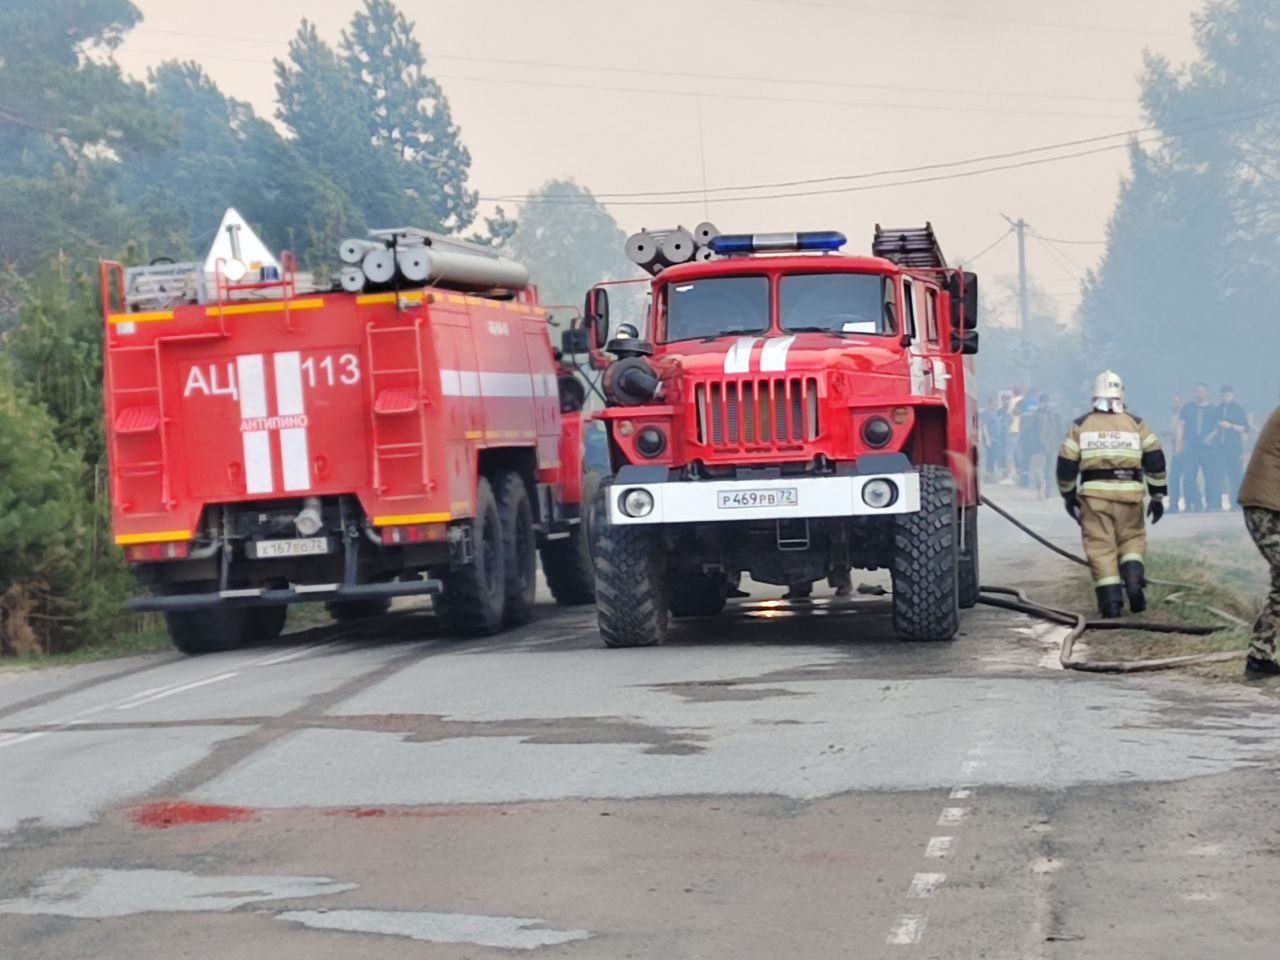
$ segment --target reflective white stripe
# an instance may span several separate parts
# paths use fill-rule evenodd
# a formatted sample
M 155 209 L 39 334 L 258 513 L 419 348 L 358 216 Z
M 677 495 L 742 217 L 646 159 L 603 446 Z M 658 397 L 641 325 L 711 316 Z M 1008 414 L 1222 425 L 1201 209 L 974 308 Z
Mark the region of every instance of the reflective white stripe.
M 274 490 L 270 437 L 268 431 L 249 431 L 242 434 L 246 492 L 251 494 L 268 493 Z M 237 376 L 241 414 L 243 419 L 265 418 L 267 414 L 267 403 L 263 355 L 241 355 L 236 358 Z
M 1080 447 L 1082 451 L 1131 452 L 1139 456 L 1143 447 L 1138 433 L 1125 431 L 1087 431 L 1080 434 Z
M 445 396 L 461 396 L 461 380 L 459 370 L 441 369 L 440 372 L 441 394 Z
M 272 468 L 270 436 L 267 431 L 251 431 L 242 434 L 245 463 L 245 472 L 246 492 L 252 494 L 273 492 L 274 487 Z
M 510 373 L 480 372 L 479 379 L 481 393 L 484 397 L 495 398 L 531 398 L 535 396 L 531 375 L 527 373 Z
M 761 338 L 755 337 L 738 337 L 726 353 L 723 367 L 724 373 L 729 374 L 747 373 L 750 369 L 750 358 L 755 345 Z
M 766 339 L 761 352 L 760 371 L 764 373 L 773 372 L 785 372 L 787 368 L 787 359 L 788 353 L 796 337 L 792 336 Z
M 478 374 L 473 371 L 459 371 L 460 396 L 469 397 L 478 397 L 481 395 L 480 390 L 480 379 Z
M 274 365 L 277 414 L 283 416 L 305 416 L 304 397 L 301 369 L 300 354 L 294 351 L 275 354 L 273 358 Z M 284 487 L 288 491 L 303 491 L 311 488 L 310 467 L 307 431 L 305 427 L 291 427 L 280 430 L 280 442 Z

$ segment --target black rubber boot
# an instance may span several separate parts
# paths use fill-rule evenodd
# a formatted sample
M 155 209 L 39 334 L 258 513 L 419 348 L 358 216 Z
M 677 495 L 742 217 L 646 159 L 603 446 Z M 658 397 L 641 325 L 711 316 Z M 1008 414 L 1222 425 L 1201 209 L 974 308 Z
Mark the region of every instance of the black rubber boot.
M 1108 619 L 1120 618 L 1124 611 L 1124 589 L 1119 583 L 1095 588 L 1099 611 L 1102 617 Z
M 1146 608 L 1146 603 L 1144 590 L 1146 586 L 1144 564 L 1140 561 L 1129 561 L 1120 565 L 1120 571 L 1128 601 L 1130 610 L 1134 613 L 1142 613 Z
M 1246 660 L 1245 671 L 1246 678 L 1260 678 L 1280 675 L 1280 663 L 1273 659 L 1264 659 L 1252 656 L 1248 656 Z

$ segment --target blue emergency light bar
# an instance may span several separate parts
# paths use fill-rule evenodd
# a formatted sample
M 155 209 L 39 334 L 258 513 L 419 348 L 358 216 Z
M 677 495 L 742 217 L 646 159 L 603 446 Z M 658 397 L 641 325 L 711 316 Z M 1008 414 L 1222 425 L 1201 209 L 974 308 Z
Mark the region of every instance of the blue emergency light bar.
M 810 231 L 786 233 L 730 234 L 716 236 L 708 242 L 711 250 L 718 255 L 725 256 L 758 253 L 789 252 L 829 252 L 838 250 L 848 242 L 846 236 L 837 231 Z

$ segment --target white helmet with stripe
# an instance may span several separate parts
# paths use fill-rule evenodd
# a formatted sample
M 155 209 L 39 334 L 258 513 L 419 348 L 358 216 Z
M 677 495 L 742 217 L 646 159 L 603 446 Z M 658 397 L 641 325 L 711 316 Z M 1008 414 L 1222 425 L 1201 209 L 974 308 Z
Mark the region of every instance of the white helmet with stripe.
M 1125 395 L 1123 382 L 1119 375 L 1109 370 L 1098 375 L 1094 382 L 1092 397 L 1095 409 L 1102 411 L 1119 412 L 1123 410 Z

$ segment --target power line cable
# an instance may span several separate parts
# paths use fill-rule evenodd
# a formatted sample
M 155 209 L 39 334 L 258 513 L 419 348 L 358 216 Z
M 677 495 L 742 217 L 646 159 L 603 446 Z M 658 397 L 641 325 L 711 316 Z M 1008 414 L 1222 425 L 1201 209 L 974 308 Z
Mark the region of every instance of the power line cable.
M 1081 275 L 1088 271 L 1064 250 L 1060 248 L 1052 241 L 1032 229 L 1031 234 L 1048 249 L 1052 251 L 1056 251 L 1063 258 L 1077 269 Z
M 1100 245 L 1104 246 L 1109 242 L 1105 239 L 1095 240 L 1063 239 L 1057 238 L 1041 237 L 1046 241 L 1057 244 L 1076 245 Z
M 986 167 L 980 169 L 872 184 L 863 184 L 818 190 L 726 197 L 718 198 L 715 202 L 722 203 L 801 198 L 861 192 L 870 190 L 962 179 L 991 173 L 1055 163 L 1130 147 L 1130 143 L 1107 145 L 1060 155 Z M 556 204 L 597 203 L 595 195 L 583 199 L 523 197 L 509 194 L 502 196 L 479 196 L 480 200 L 486 202 L 515 202 Z M 1194 127 L 1177 133 L 1145 138 L 1136 138 L 1130 142 L 1137 145 L 1152 144 L 1254 118 L 1250 116 Z M 606 200 L 608 206 L 677 206 L 691 203 L 688 199 L 674 200 Z M 1275 107 L 1258 114 L 1274 112 Z
M 596 199 L 626 199 L 652 197 L 700 196 L 704 193 L 727 193 L 779 189 L 877 178 L 885 176 L 925 172 L 1015 158 L 1067 148 L 1098 143 L 1123 137 L 1127 138 L 1157 129 L 1157 125 L 1153 125 L 1117 131 L 1107 134 L 957 160 L 905 167 L 883 169 L 869 172 L 801 179 L 700 189 L 658 190 L 622 192 L 592 191 Z M 1180 127 L 1205 119 L 1222 117 L 1247 112 L 1250 116 L 1264 107 L 1280 106 L 1280 99 L 1222 111 L 1185 117 L 1170 122 L 1171 127 Z M 524 199 L 523 194 L 504 194 L 502 198 L 515 203 Z M 1177 135 L 1182 131 L 1170 131 L 1170 136 Z
M 979 252 L 973 256 L 968 258 L 961 258 L 961 262 L 966 265 L 970 265 L 1000 244 L 1004 240 L 1014 232 L 1011 228 L 1003 233 Z

